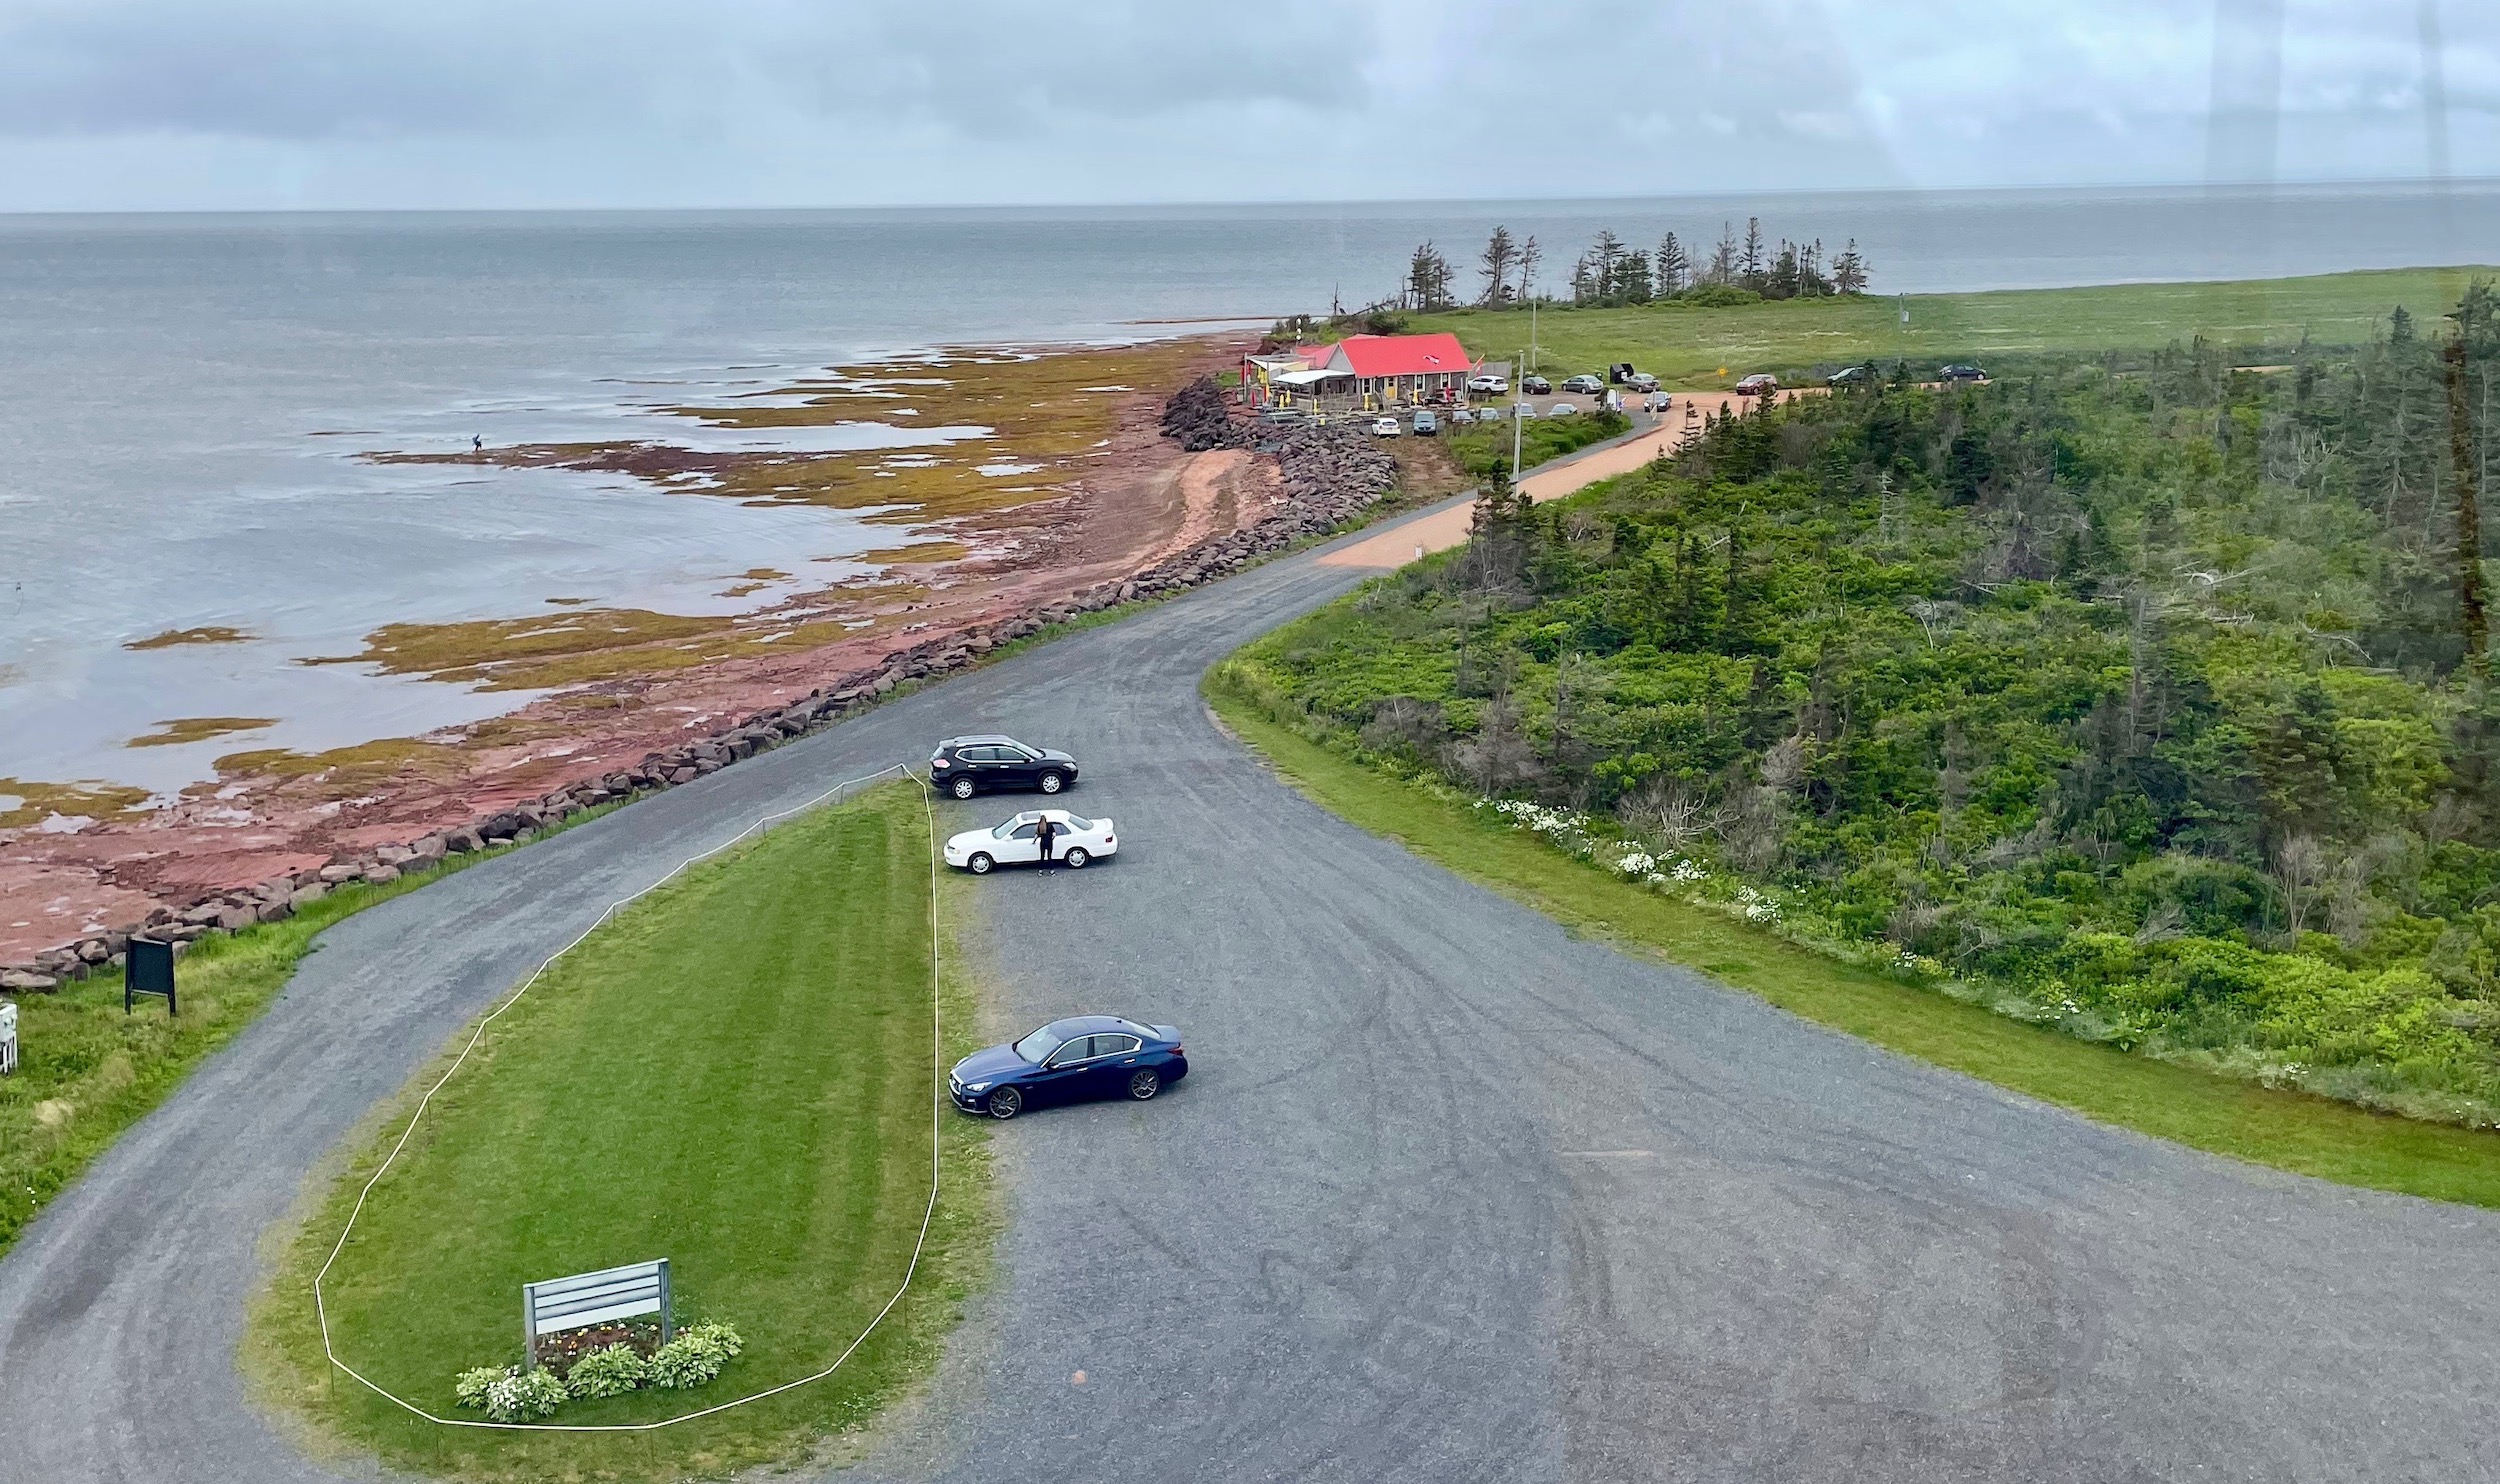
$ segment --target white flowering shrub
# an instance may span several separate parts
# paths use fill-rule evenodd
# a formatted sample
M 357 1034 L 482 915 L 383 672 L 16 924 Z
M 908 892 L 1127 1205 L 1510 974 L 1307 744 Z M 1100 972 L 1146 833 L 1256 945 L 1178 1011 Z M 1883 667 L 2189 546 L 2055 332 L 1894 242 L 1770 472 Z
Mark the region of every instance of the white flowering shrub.
M 743 1338 L 727 1324 L 707 1322 L 690 1326 L 653 1354 L 649 1362 L 651 1384 L 664 1389 L 684 1389 L 706 1383 L 718 1376 L 729 1360 L 733 1359 L 743 1350 Z
M 575 1360 L 566 1377 L 566 1389 L 576 1399 L 592 1399 L 621 1395 L 648 1385 L 652 1372 L 651 1362 L 628 1345 L 615 1343 Z
M 466 1409 L 481 1410 L 485 1407 L 488 1388 L 511 1373 L 508 1367 L 486 1366 L 461 1372 L 455 1379 L 455 1392 L 458 1406 Z
M 529 1422 L 549 1416 L 568 1398 L 565 1383 L 546 1370 L 510 1366 L 475 1368 L 455 1377 L 455 1392 L 461 1407 L 484 1411 L 493 1422 Z

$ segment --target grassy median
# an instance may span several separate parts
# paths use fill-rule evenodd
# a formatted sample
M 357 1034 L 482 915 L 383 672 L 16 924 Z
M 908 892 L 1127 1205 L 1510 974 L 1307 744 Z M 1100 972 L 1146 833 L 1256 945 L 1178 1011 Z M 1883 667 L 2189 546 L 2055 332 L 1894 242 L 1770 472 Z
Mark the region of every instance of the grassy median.
M 1628 884 L 1503 824 L 1490 823 L 1455 797 L 1369 769 L 1281 724 L 1247 696 L 1226 685 L 1219 666 L 1203 689 L 1225 725 L 1267 757 L 1283 777 L 1324 808 L 1468 878 L 1625 950 L 1694 967 L 1804 1018 L 2103 1121 L 2220 1154 L 2338 1182 L 2481 1206 L 2500 1207 L 2500 1135 L 2382 1115 L 2304 1094 L 2266 1089 L 2064 1037 L 1812 952 L 1714 912 Z
M 711 1406 L 824 1369 L 865 1329 L 904 1279 L 929 1197 L 935 1062 L 972 1044 L 972 995 L 951 971 L 941 992 L 947 1045 L 931 1045 L 931 843 L 918 789 L 895 784 L 789 823 L 643 899 L 576 949 L 492 1025 L 374 1192 L 327 1284 L 333 1343 L 365 1375 L 427 1409 L 453 1416 L 457 1371 L 517 1360 L 520 1284 L 663 1255 L 671 1260 L 678 1320 L 722 1319 L 744 1333 L 746 1352 L 706 1387 L 567 1403 L 554 1423 L 643 1423 Z M 915 1282 L 888 1318 L 834 1376 L 711 1418 L 641 1433 L 517 1433 L 448 1428 L 413 1417 L 325 1365 L 309 1288 L 356 1198 L 450 1053 L 354 1138 L 345 1165 L 325 1171 L 253 1314 L 244 1359 L 262 1397 L 309 1430 L 315 1451 L 377 1454 L 388 1466 L 472 1479 L 671 1479 L 804 1460 L 925 1373 L 986 1267 L 989 1212 L 982 1126 L 948 1115 L 937 1129 L 945 1185 Z

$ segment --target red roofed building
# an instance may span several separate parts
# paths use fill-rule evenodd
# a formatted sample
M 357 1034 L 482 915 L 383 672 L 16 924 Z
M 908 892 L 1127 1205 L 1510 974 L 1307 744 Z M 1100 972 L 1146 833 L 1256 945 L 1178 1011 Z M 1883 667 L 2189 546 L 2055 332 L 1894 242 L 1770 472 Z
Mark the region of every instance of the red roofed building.
M 1323 369 L 1353 376 L 1356 394 L 1396 401 L 1425 401 L 1444 391 L 1454 395 L 1461 392 L 1474 366 L 1455 334 L 1441 333 L 1424 335 L 1350 336 L 1333 347 Z

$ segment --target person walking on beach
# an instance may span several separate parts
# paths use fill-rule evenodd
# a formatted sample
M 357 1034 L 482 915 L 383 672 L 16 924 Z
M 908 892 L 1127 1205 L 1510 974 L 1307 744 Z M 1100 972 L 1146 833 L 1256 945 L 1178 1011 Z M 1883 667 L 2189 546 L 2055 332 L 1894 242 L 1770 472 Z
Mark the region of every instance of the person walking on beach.
M 473 454 L 482 453 L 483 444 L 481 435 L 473 435 L 472 441 L 473 447 Z
M 1051 863 L 1055 824 L 1046 814 L 1038 820 L 1037 831 L 1037 839 L 1039 846 L 1039 862 L 1045 866 Z

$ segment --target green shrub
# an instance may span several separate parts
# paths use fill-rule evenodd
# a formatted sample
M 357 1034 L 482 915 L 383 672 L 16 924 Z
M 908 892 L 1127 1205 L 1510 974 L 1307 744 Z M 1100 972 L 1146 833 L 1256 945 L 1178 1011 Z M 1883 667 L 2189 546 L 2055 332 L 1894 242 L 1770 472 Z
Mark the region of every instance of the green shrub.
M 619 1343 L 587 1354 L 574 1362 L 565 1379 L 568 1392 L 576 1399 L 593 1399 L 621 1395 L 647 1385 L 652 1375 L 652 1363 L 628 1345 Z
M 455 1392 L 461 1407 L 484 1411 L 491 1420 L 501 1422 L 528 1422 L 552 1415 L 567 1398 L 566 1386 L 550 1370 L 510 1366 L 478 1368 L 463 1372 L 455 1379 Z
M 665 1389 L 686 1389 L 710 1382 L 743 1350 L 743 1338 L 729 1325 L 706 1321 L 687 1328 L 653 1354 L 649 1362 L 650 1384 Z
M 508 1367 L 487 1366 L 464 1371 L 455 1378 L 455 1393 L 458 1405 L 464 1409 L 484 1409 L 490 1386 L 511 1374 Z

